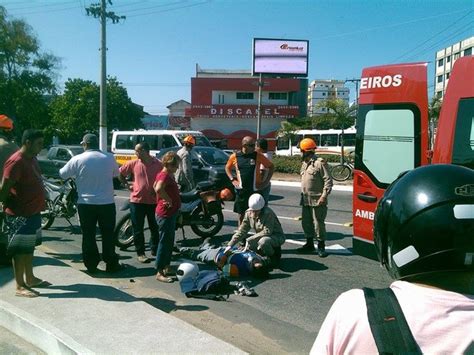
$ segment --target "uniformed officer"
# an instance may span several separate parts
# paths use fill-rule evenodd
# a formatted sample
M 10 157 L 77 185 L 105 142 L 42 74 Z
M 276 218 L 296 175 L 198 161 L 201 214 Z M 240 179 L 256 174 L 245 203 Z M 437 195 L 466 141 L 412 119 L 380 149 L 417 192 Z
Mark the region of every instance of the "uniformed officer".
M 333 184 L 332 178 L 329 172 L 329 168 L 327 162 L 323 159 L 316 156 L 315 151 L 317 147 L 315 141 L 309 138 L 305 138 L 300 143 L 300 149 L 302 154 L 301 179 L 301 197 L 300 204 L 302 207 L 302 225 L 306 240 L 306 244 L 297 249 L 302 252 L 310 252 L 315 250 L 314 243 L 314 237 L 317 236 L 318 246 L 318 255 L 321 257 L 326 257 L 325 245 L 326 235 L 325 220 L 327 213 L 327 200 L 332 188 Z

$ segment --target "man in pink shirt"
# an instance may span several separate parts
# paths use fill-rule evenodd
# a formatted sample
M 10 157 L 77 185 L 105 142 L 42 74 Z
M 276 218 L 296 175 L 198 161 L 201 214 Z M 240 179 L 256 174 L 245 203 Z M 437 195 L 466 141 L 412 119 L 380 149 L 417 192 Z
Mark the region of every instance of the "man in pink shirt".
M 156 176 L 162 169 L 162 163 L 156 158 L 149 155 L 150 149 L 148 142 L 141 142 L 135 146 L 135 153 L 138 159 L 130 161 L 121 167 L 119 178 L 123 183 L 127 184 L 125 177 L 133 174 L 134 179 L 133 183 L 128 186 L 131 192 L 130 197 L 130 209 L 134 241 L 139 262 L 143 263 L 147 263 L 151 261 L 145 254 L 144 226 L 145 215 L 147 218 L 149 227 L 151 232 L 150 247 L 152 255 L 155 257 L 158 245 L 158 228 L 155 217 L 156 201 L 156 195 L 153 186 Z
M 311 354 L 365 354 L 388 353 L 471 354 L 474 348 L 474 170 L 460 166 L 438 164 L 418 168 L 407 173 L 393 183 L 387 190 L 377 207 L 374 223 L 374 242 L 379 259 L 396 281 L 391 284 L 388 293 L 394 292 L 395 299 L 388 294 L 387 298 L 400 305 L 401 313 L 395 309 L 389 312 L 382 311 L 385 299 L 378 299 L 378 307 L 368 307 L 372 302 L 374 294 L 365 297 L 364 293 L 377 291 L 354 289 L 341 294 L 330 309 L 311 350 Z M 403 316 L 406 320 L 408 331 L 403 333 Z M 374 317 L 374 309 L 383 312 L 381 317 Z M 400 337 L 405 341 L 394 340 Z

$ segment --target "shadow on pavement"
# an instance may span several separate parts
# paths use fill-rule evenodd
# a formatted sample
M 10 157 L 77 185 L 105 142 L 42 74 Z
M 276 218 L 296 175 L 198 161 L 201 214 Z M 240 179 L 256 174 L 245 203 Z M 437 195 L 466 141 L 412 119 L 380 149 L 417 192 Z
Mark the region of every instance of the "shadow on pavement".
M 316 261 L 302 258 L 283 257 L 280 262 L 279 269 L 282 271 L 292 273 L 302 270 L 322 271 L 328 269 L 328 267 Z
M 172 313 L 172 312 L 181 310 L 184 311 L 191 311 L 195 312 L 204 311 L 209 309 L 209 307 L 201 305 L 176 305 L 176 302 L 172 300 L 159 298 L 140 298 L 139 300 L 143 301 L 155 308 L 159 309 L 167 313 Z

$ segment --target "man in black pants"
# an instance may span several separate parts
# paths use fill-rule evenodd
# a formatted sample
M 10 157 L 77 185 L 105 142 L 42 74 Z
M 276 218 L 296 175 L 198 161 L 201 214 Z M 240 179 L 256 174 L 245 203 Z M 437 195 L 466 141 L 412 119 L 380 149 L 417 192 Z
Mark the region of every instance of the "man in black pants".
M 97 137 L 93 134 L 86 134 L 81 143 L 84 149 L 84 153 L 74 156 L 59 172 L 62 179 L 74 178 L 77 186 L 78 194 L 78 210 L 83 237 L 82 245 L 83 261 L 88 271 L 92 273 L 97 272 L 97 266 L 101 260 L 96 241 L 96 226 L 98 222 L 102 240 L 102 258 L 106 265 L 106 272 L 114 272 L 119 270 L 123 267 L 118 261 L 118 256 L 115 252 L 114 229 L 116 222 L 116 212 L 114 198 L 113 178 L 119 176 L 119 168 L 112 154 L 100 151 Z

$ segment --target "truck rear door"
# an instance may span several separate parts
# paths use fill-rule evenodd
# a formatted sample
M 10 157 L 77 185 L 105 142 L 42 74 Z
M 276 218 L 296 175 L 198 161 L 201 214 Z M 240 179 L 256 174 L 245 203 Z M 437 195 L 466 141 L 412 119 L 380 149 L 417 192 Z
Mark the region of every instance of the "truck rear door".
M 359 106 L 357 122 L 353 192 L 353 251 L 357 254 L 375 258 L 375 252 L 372 233 L 374 213 L 378 202 L 387 187 L 402 172 L 427 163 L 428 137 L 427 63 L 415 63 L 411 64 L 390 65 L 367 68 L 363 70 L 361 80 Z

